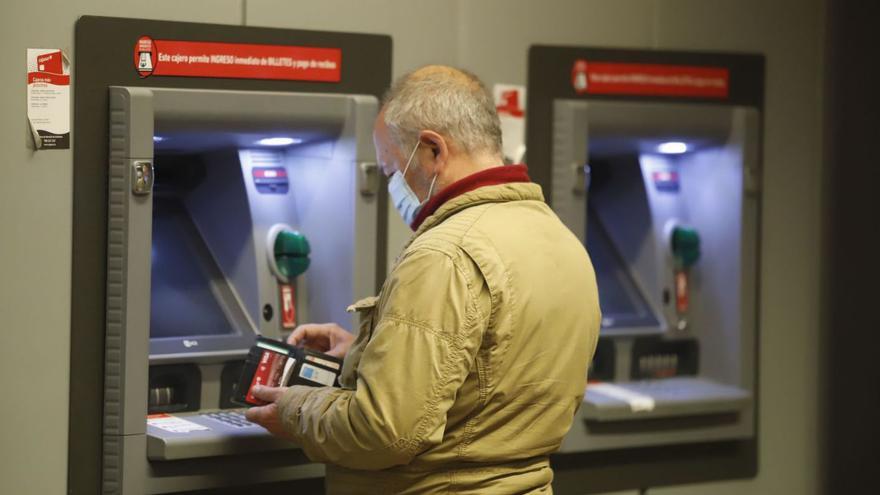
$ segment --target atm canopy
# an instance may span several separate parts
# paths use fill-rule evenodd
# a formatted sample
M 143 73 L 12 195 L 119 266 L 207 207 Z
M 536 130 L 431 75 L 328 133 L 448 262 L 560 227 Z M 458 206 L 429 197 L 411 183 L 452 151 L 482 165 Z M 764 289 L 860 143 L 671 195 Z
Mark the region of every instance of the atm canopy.
M 153 141 L 136 144 L 154 149 L 158 152 L 200 152 L 221 148 L 245 148 L 265 145 L 267 139 L 277 139 L 276 144 L 291 145 L 333 139 L 339 136 L 354 111 L 355 99 L 373 97 L 319 93 L 263 92 L 156 88 L 127 88 L 127 94 L 142 101 L 131 103 L 132 111 L 151 112 L 153 117 Z M 146 150 L 133 150 L 131 156 L 149 156 Z

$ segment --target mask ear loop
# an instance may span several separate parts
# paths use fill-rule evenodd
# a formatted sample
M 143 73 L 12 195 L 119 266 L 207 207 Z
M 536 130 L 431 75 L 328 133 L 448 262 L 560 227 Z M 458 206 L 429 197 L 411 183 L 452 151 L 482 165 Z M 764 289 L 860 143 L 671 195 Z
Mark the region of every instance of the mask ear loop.
M 427 197 L 425 201 L 429 200 L 432 196 L 435 183 L 437 179 L 438 174 L 435 174 L 434 178 L 433 178 L 429 188 L 429 191 Z
M 420 144 L 420 140 L 419 142 L 418 140 L 410 155 L 408 159 L 407 164 L 402 174 L 405 177 L 407 171 L 411 164 L 413 158 Z

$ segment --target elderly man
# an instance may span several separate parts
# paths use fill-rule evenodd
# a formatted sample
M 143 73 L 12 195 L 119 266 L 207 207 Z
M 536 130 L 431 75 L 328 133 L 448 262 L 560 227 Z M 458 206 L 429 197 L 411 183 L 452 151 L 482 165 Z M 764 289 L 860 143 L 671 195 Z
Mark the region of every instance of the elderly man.
M 585 248 L 544 203 L 541 188 L 529 180 L 525 165 L 502 165 L 500 127 L 492 99 L 476 76 L 449 67 L 427 66 L 404 76 L 393 85 L 375 122 L 374 141 L 394 205 L 415 232 L 389 274 L 378 296 L 357 302 L 349 309 L 361 313 L 361 324 L 356 338 L 335 324 L 303 325 L 292 334 L 289 342 L 345 357 L 340 388 L 263 389 L 256 394 L 272 404 L 248 410 L 248 418 L 298 443 L 312 460 L 327 463 L 326 487 L 329 493 L 524 493 L 549 491 L 553 475 L 547 459 L 559 446 L 583 397 L 586 374 L 598 337 L 600 318 L 594 274 Z

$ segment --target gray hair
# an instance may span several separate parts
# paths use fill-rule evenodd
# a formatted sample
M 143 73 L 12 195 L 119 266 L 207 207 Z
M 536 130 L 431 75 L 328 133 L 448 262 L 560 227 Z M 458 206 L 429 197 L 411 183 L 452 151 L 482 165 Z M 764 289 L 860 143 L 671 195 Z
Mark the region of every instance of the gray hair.
M 384 97 L 384 122 L 388 126 L 392 140 L 402 151 L 414 147 L 420 131 L 431 130 L 449 138 L 466 153 L 485 152 L 501 154 L 502 148 L 500 124 L 493 99 L 482 82 L 473 73 L 445 66 L 427 66 L 408 73 L 396 80 Z

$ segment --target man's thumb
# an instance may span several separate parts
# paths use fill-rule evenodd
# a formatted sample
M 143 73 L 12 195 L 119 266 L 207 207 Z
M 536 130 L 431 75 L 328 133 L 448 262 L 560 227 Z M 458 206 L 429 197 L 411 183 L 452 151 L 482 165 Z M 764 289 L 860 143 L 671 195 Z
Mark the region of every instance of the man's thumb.
M 270 402 L 274 402 L 278 400 L 283 392 L 281 388 L 275 387 L 270 387 L 258 385 L 252 389 L 253 396 L 264 401 Z

